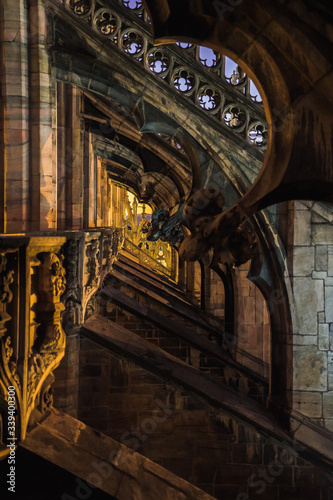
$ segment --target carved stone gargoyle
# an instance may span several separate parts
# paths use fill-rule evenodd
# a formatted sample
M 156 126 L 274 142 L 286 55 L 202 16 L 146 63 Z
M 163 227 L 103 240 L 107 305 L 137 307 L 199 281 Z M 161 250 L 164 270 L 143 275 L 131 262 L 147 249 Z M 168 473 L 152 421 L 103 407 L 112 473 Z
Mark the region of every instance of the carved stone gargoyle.
M 169 213 L 165 208 L 161 208 L 154 211 L 149 229 L 147 233 L 147 241 L 156 241 L 159 239 L 166 241 L 172 244 L 178 243 L 182 241 L 184 237 L 184 233 L 181 225 L 183 222 L 183 218 L 182 213 L 179 209 L 173 216 L 169 217 Z
M 222 194 L 213 188 L 207 188 L 200 190 L 193 194 L 185 204 L 183 209 L 184 221 L 187 226 L 191 231 L 191 235 L 187 236 L 180 245 L 179 253 L 182 258 L 187 261 L 194 261 L 200 259 L 211 249 L 213 249 L 213 254 L 212 263 L 216 264 L 220 263 L 238 267 L 253 257 L 257 247 L 257 238 L 249 223 L 245 223 L 246 218 L 237 205 L 225 211 L 221 215 L 221 211 L 225 202 Z

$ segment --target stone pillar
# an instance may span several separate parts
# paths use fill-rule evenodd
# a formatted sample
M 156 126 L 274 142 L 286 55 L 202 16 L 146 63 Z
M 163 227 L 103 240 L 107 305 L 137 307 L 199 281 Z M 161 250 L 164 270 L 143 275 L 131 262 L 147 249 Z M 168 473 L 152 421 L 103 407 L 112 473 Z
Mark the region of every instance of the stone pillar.
M 84 133 L 84 157 L 83 161 L 84 175 L 84 227 L 85 229 L 96 227 L 96 189 L 97 191 L 96 182 L 96 168 L 97 160 L 94 152 L 92 134 L 86 130 Z
M 106 222 L 107 206 L 107 178 L 106 173 L 105 166 L 102 161 L 101 170 L 101 226 L 106 226 L 107 220 Z
M 96 225 L 97 227 L 101 227 L 102 223 L 102 205 L 104 200 L 102 200 L 101 188 L 102 182 L 101 176 L 102 172 L 102 163 L 100 158 L 98 156 L 97 161 L 97 165 L 96 186 Z
M 0 47 L 1 51 L 0 66 L 0 82 L 1 86 L 0 109 L 0 232 L 18 233 L 26 231 L 29 218 L 29 101 L 28 74 L 27 31 L 28 25 L 26 3 L 22 0 L 3 0 L 0 4 Z
M 58 82 L 57 85 L 57 225 L 58 229 L 66 229 L 66 85 L 62 82 Z
M 30 134 L 31 147 L 30 152 L 30 171 L 31 187 L 30 191 L 31 209 L 31 231 L 41 231 L 56 228 L 57 222 L 56 185 L 57 181 L 56 162 L 56 124 L 55 107 L 56 85 L 51 76 L 51 70 L 49 62 L 49 56 L 46 49 L 47 39 L 47 18 L 45 9 L 41 0 L 30 0 L 29 5 L 29 72 Z
M 80 229 L 83 225 L 83 138 L 82 123 L 80 115 L 81 109 L 81 95 L 80 90 L 67 84 L 66 89 L 67 104 L 66 109 L 67 122 L 66 135 L 66 199 L 67 229 Z
M 108 176 L 107 181 L 107 198 L 108 202 L 107 211 L 107 220 L 106 224 L 109 228 L 110 227 L 112 226 L 111 217 L 111 212 L 112 200 L 111 196 L 112 192 L 112 187 L 111 180 Z

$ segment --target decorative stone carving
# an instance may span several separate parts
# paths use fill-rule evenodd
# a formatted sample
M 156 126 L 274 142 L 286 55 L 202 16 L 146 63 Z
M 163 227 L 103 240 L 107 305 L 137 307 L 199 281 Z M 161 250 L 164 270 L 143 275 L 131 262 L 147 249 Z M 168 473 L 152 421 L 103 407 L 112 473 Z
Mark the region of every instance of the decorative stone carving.
M 161 208 L 154 211 L 151 223 L 147 232 L 147 241 L 156 241 L 159 239 L 166 241 L 170 243 L 178 243 L 183 239 L 184 235 L 183 230 L 181 226 L 182 220 L 182 215 L 178 212 L 171 217 L 166 209 Z
M 93 0 L 66 0 L 66 7 L 70 10 L 76 15 L 82 18 L 89 18 L 89 17 L 93 10 L 95 6 L 95 1 Z
M 192 195 L 184 205 L 183 214 L 184 220 L 187 226 L 192 230 L 198 227 L 202 224 L 203 218 L 210 217 L 221 213 L 221 212 L 225 203 L 224 195 L 213 188 L 205 188 L 198 191 Z
M 88 244 L 86 248 L 86 270 L 87 276 L 86 289 L 92 288 L 98 285 L 100 265 L 99 261 L 100 247 L 100 243 L 98 239 L 92 239 Z
M 109 9 L 101 8 L 94 14 L 93 21 L 93 28 L 101 35 L 108 38 L 113 39 L 117 35 L 119 28 L 120 22 L 118 17 L 111 11 Z
M 63 265 L 63 257 L 59 252 L 66 238 L 57 237 L 13 238 L 9 237 L 4 244 L 9 245 L 11 239 L 19 246 L 15 249 L 0 248 L 0 302 L 1 326 L 0 349 L 0 395 L 3 400 L 7 399 L 8 387 L 13 387 L 15 392 L 15 436 L 18 441 L 24 439 L 31 414 L 42 399 L 44 411 L 52 406 L 51 385 L 53 379 L 52 372 L 58 365 L 64 354 L 65 344 L 65 336 L 61 323 L 61 316 L 64 309 L 61 298 L 66 289 L 65 271 Z M 5 457 L 8 449 L 1 448 L 0 457 Z M 26 322 L 22 324 L 17 321 L 18 317 L 26 318 Z M 3 434 L 6 429 L 0 429 Z M 2 434 L 0 441 L 4 442 Z M 47 388 L 45 385 L 48 378 Z
M 72 289 L 77 288 L 78 284 L 78 275 L 79 269 L 78 271 L 79 259 L 79 240 L 75 239 L 69 239 L 65 246 L 66 276 L 67 274 L 67 289 Z
M 186 43 L 173 44 L 171 48 L 167 46 L 159 47 L 154 46 L 153 37 L 146 34 L 150 27 L 147 13 L 141 2 L 136 2 L 137 8 L 129 1 L 115 3 L 114 8 L 92 0 L 65 0 L 65 6 L 74 16 L 85 20 L 91 29 L 106 41 L 117 47 L 121 51 L 129 55 L 159 79 L 161 79 L 184 98 L 196 104 L 204 113 L 208 113 L 224 127 L 228 127 L 231 133 L 242 137 L 245 143 L 253 145 L 258 150 L 264 151 L 267 146 L 267 133 L 264 109 L 254 96 L 249 93 L 249 79 L 238 66 L 229 77 L 223 71 L 223 56 L 213 51 L 208 56 L 207 47 L 203 55 L 201 47 Z M 127 8 L 137 15 L 136 23 L 129 21 Z M 214 84 L 212 87 L 212 72 L 214 77 Z M 235 93 L 235 88 L 239 93 L 239 99 Z M 186 53 L 186 63 L 184 63 L 184 53 Z M 250 104 L 246 108 L 246 100 Z
M 14 271 L 7 269 L 7 261 L 5 253 L 0 253 L 0 338 L 6 333 L 5 323 L 8 322 L 11 318 L 7 311 L 7 304 L 12 301 L 13 295 L 9 287 L 13 281 L 13 277 Z
M 98 290 L 106 275 L 110 272 L 114 260 L 122 243 L 122 230 L 104 229 L 98 232 L 74 233 L 70 234 L 63 250 L 65 256 L 64 263 L 66 270 L 66 276 L 67 280 L 66 291 L 62 297 L 62 301 L 65 306 L 65 310 L 63 314 L 63 327 L 67 335 L 69 335 L 77 331 L 83 323 L 87 308 L 90 300 Z
M 84 319 L 87 305 L 90 299 L 98 290 L 101 277 L 101 264 L 102 256 L 101 254 L 103 237 L 101 232 L 95 233 L 85 233 L 83 241 L 83 247 L 81 253 L 83 260 L 81 280 L 82 292 L 82 300 L 81 321 L 85 320 Z
M 184 239 L 180 247 L 179 251 L 182 258 L 187 261 L 193 261 L 198 260 L 204 256 L 211 248 L 214 249 L 212 260 L 212 266 L 221 263 L 233 266 L 239 266 L 251 259 L 254 255 L 257 248 L 257 239 L 255 234 L 249 225 L 244 225 L 246 217 L 237 206 L 226 211 L 221 214 L 224 203 L 224 199 L 223 195 L 212 188 L 203 189 L 194 194 L 186 203 L 183 210 L 184 214 L 184 221 L 191 230 L 192 234 Z
M 64 250 L 65 258 L 64 263 L 66 270 L 66 276 L 67 282 L 66 293 L 63 295 L 62 300 L 65 306 L 65 310 L 63 314 L 63 319 L 62 324 L 67 335 L 78 329 L 82 321 L 82 313 L 81 309 L 82 299 L 82 286 L 80 286 L 80 244 L 81 236 L 73 235 L 66 243 L 64 246 Z

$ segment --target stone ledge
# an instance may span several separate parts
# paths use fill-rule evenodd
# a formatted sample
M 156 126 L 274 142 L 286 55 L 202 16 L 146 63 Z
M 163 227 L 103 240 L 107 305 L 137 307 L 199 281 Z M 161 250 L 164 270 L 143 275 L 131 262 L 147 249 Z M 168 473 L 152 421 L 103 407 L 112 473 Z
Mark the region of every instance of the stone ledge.
M 120 500 L 170 500 L 214 500 L 213 497 L 167 470 L 109 437 L 104 435 L 90 427 L 64 413 L 54 410 L 44 421 L 29 432 L 27 437 L 21 446 L 43 458 L 75 475 L 79 478 Z

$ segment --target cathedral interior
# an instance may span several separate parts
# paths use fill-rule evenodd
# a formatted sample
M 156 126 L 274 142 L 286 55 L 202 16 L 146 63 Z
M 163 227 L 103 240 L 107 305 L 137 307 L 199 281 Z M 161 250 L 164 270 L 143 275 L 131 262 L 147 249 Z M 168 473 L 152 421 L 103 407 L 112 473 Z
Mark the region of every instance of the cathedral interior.
M 1 497 L 29 500 L 256 500 L 333 500 L 333 8 L 324 0 L 0 0 L 0 453 Z

